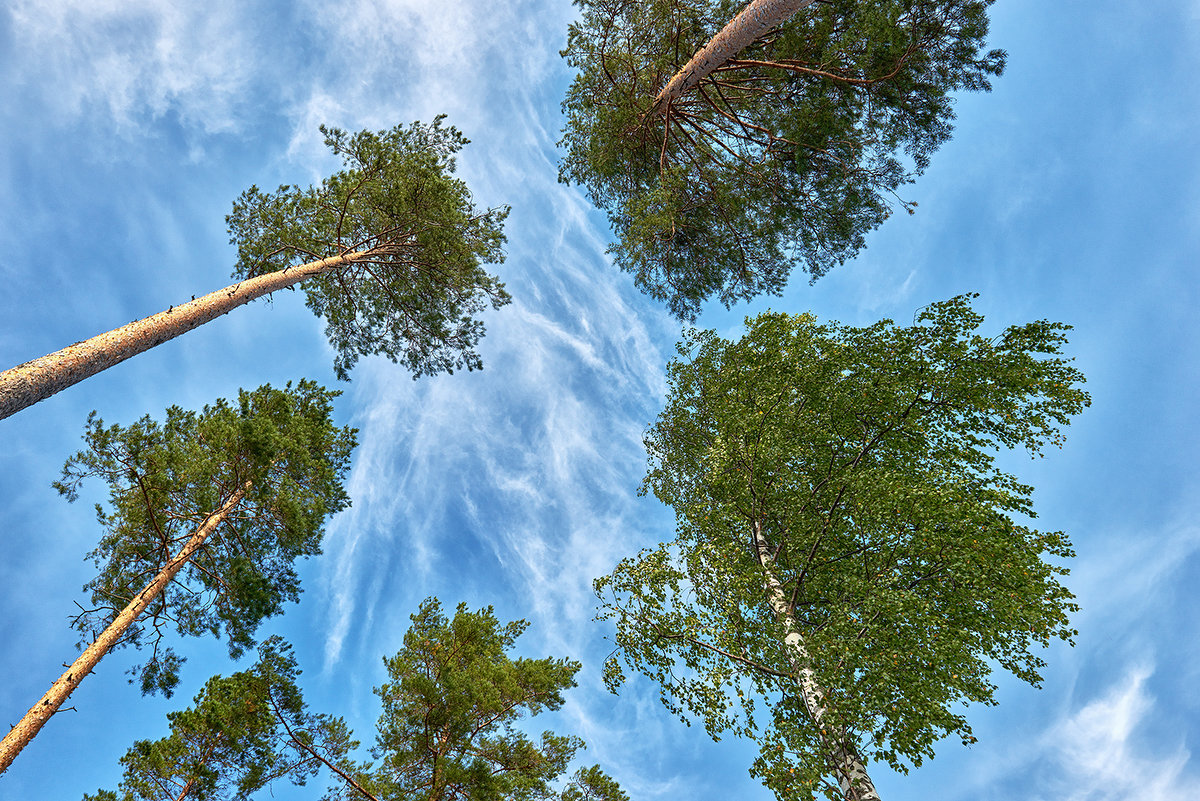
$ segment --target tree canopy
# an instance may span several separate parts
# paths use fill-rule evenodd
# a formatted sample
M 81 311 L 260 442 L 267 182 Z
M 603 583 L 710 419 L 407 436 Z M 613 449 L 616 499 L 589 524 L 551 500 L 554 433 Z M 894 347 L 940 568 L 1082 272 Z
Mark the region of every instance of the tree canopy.
M 417 376 L 483 366 L 475 347 L 484 330 L 477 315 L 490 304 L 495 309 L 511 301 L 500 282 L 480 265 L 504 261 L 502 227 L 508 208 L 476 209 L 466 184 L 453 176 L 458 151 L 469 141 L 440 115 L 430 125 L 418 122 L 379 132 L 364 131 L 351 135 L 337 128 L 321 128 L 326 143 L 343 161 L 345 169 L 308 188 L 286 185 L 269 194 L 253 186 L 241 195 L 227 219 L 232 242 L 239 248 L 234 278 L 247 279 L 329 257 L 361 253 L 349 263 L 304 281 L 308 306 L 326 321 L 326 333 L 336 354 L 334 368 L 343 380 L 361 355 L 380 354 L 405 365 Z
M 535 740 L 517 728 L 522 718 L 561 708 L 563 691 L 575 686 L 574 677 L 581 664 L 567 659 L 514 659 L 507 655 L 528 624 L 520 620 L 501 624 L 489 606 L 473 613 L 460 603 L 452 619 L 445 616 L 437 599 L 427 599 L 414 615 L 400 652 L 385 661 L 389 680 L 375 690 L 383 704 L 375 747 L 378 765 L 359 780 L 383 801 L 479 799 L 582 801 L 627 801 L 626 795 L 597 766 L 578 770 L 564 788 L 555 786 L 583 742 L 578 738 L 545 731 Z
M 211 679 L 188 710 L 169 714 L 172 734 L 157 741 L 138 741 L 121 760 L 125 768 L 120 795 L 107 790 L 84 801 L 218 801 L 247 798 L 281 777 L 302 785 L 324 766 L 330 769 L 327 801 L 629 801 L 616 783 L 596 765 L 579 769 L 566 783 L 560 780 L 583 741 L 546 731 L 535 741 L 518 728 L 523 718 L 562 707 L 562 691 L 573 686 L 579 663 L 564 659 L 513 659 L 507 654 L 527 625 L 523 620 L 502 624 L 489 607 L 473 613 L 460 604 L 453 618 L 446 618 L 436 598 L 421 604 L 399 654 L 384 660 L 389 680 L 375 690 L 382 703 L 372 761 L 357 762 L 353 752 L 359 745 L 341 718 L 308 713 L 295 680 L 299 672 L 289 647 L 276 637 L 261 646 L 259 662 L 247 671 Z
M 685 719 L 700 718 L 715 737 L 726 731 L 757 740 L 761 752 L 750 770 L 781 798 L 852 797 L 832 781 L 838 749 L 904 770 L 933 756 L 935 742 L 948 735 L 975 740 L 961 704 L 995 702 L 990 673 L 997 666 L 1036 686 L 1044 663 L 1032 648 L 1071 638 L 1072 595 L 1059 581 L 1072 550 L 1066 534 L 1032 529 L 1032 489 L 996 466 L 997 451 L 1021 447 L 1034 454 L 1063 441 L 1062 428 L 1089 403 L 1081 374 L 1061 354 L 1067 326 L 1042 320 L 1009 328 L 991 339 L 978 332 L 982 320 L 965 295 L 924 308 L 910 327 L 887 320 L 865 327 L 818 323 L 812 315 L 763 314 L 748 321 L 745 336 L 732 342 L 705 331 L 689 331 L 669 369 L 668 403 L 645 437 L 651 465 L 643 487 L 677 512 L 676 539 L 621 562 L 612 574 L 596 581 L 604 616 L 615 621 L 619 657 L 610 661 L 607 676 L 614 690 L 628 667 L 659 682 L 666 705 Z
M 576 0 L 581 18 L 571 26 L 564 56 L 577 73 L 563 103 L 566 118 L 560 178 L 581 185 L 609 218 L 618 239 L 611 249 L 617 264 L 634 275 L 637 285 L 683 319 L 694 319 L 704 301 L 716 296 L 726 305 L 764 293 L 780 294 L 796 262 L 815 279 L 864 248 L 866 234 L 883 222 L 895 204 L 913 210 L 897 193 L 925 169 L 933 152 L 952 134 L 952 92 L 984 90 L 1004 66 L 1004 52 L 985 49 L 990 0 L 835 0 L 812 4 L 707 75 L 694 89 L 665 105 L 657 97 L 670 78 L 731 19 L 744 3 L 732 0 Z
M 475 210 L 466 184 L 454 178 L 455 155 L 468 141 L 439 117 L 432 123 L 350 135 L 338 129 L 321 129 L 334 153 L 341 156 L 347 168 L 309 189 L 285 185 L 269 195 L 252 186 L 235 203 L 226 220 L 240 256 L 233 275 L 239 282 L 0 372 L 0 418 L 7 417 L 74 384 L 261 297 L 303 283 L 309 307 L 326 321 L 326 334 L 335 352 L 334 371 L 343 380 L 361 355 L 381 354 L 410 368 L 414 377 L 462 368 L 479 369 L 483 363 L 474 348 L 484 330 L 478 315 L 489 303 L 497 308 L 511 301 L 500 282 L 483 270 L 480 263 L 504 261 L 502 225 L 509 209 Z
M 343 719 L 308 712 L 297 682 L 299 671 L 289 645 L 272 636 L 259 647 L 259 660 L 250 668 L 227 677 L 215 676 L 206 683 L 189 709 L 169 713 L 170 734 L 157 740 L 138 740 L 120 760 L 124 770 L 118 792 L 103 789 L 94 795 L 84 795 L 84 801 L 229 801 L 247 798 L 282 778 L 302 786 L 325 765 L 342 760 L 356 746 Z
M 319 553 L 326 519 L 349 504 L 343 484 L 356 432 L 332 424 L 332 398 L 338 394 L 305 380 L 278 390 L 267 385 L 240 393 L 236 405 L 222 399 L 196 413 L 173 405 L 161 423 L 146 416 L 129 426 L 105 425 L 93 412 L 84 433 L 85 448 L 68 460 L 56 488 L 73 501 L 81 484 L 96 477 L 108 486 L 108 506 L 97 505 L 97 517 L 105 532 L 91 556 L 100 571 L 86 586 L 92 605 L 73 622 L 85 643 L 95 638 L 192 537 L 196 529 L 240 490 L 243 496 L 121 640 L 121 644 L 150 647 L 148 662 L 136 668 L 143 691 L 170 691 L 177 682 L 181 659 L 161 641 L 171 627 L 183 635 L 224 637 L 234 658 L 254 644 L 254 631 L 265 618 L 281 613 L 285 602 L 298 600 L 300 588 L 294 561 Z

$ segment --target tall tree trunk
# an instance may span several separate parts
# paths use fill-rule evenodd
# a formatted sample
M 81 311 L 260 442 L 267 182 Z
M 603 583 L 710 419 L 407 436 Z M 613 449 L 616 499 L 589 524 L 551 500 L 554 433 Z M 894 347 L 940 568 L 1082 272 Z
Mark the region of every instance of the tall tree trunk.
M 0 742 L 0 773 L 4 772 L 23 748 L 27 745 L 101 659 L 120 639 L 137 618 L 163 591 L 166 586 L 219 525 L 240 504 L 251 484 L 247 482 L 230 496 L 220 509 L 210 514 L 195 531 L 181 550 L 116 617 L 113 621 L 75 661 Z
M 45 356 L 29 361 L 0 373 L 0 419 L 7 417 L 82 380 L 166 341 L 185 333 L 231 310 L 272 292 L 282 289 L 369 255 L 364 252 L 351 252 L 241 281 L 183 304 L 82 341 Z
M 763 570 L 765 591 L 770 607 L 787 632 L 784 640 L 790 662 L 797 678 L 807 711 L 819 729 L 822 725 L 828 709 L 824 691 L 818 683 L 811 667 L 811 659 L 783 588 L 774 573 L 774 561 L 768 542 L 763 534 L 761 522 L 755 520 L 752 525 L 757 559 Z M 879 796 L 854 745 L 841 736 L 832 744 L 826 742 L 838 781 L 846 801 L 881 801 Z
M 747 6 L 687 62 L 660 91 L 648 115 L 665 114 L 672 103 L 699 84 L 702 80 L 757 40 L 768 31 L 785 22 L 802 9 L 812 4 L 816 0 L 753 0 Z

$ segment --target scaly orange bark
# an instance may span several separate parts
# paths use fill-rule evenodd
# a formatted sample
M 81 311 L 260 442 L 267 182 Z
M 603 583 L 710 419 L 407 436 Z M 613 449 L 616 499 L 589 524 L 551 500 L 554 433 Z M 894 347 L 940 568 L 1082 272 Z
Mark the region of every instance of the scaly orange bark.
M 812 4 L 815 0 L 753 0 L 685 64 L 660 91 L 648 115 L 666 114 L 671 104 L 696 86 L 713 71 L 727 62 L 770 30 L 785 22 L 801 10 Z
M 140 353 L 189 331 L 233 309 L 272 292 L 286 288 L 369 255 L 369 251 L 350 253 L 315 261 L 241 281 L 180 305 L 79 342 L 45 356 L 29 361 L 0 373 L 0 419 L 7 417 L 74 384 Z
M 62 705 L 82 680 L 120 639 L 137 618 L 163 591 L 166 586 L 219 525 L 241 502 L 251 483 L 245 482 L 219 509 L 208 516 L 178 553 L 119 614 L 100 635 L 75 661 L 0 742 L 0 773 L 6 771 L 18 754 L 33 738 Z

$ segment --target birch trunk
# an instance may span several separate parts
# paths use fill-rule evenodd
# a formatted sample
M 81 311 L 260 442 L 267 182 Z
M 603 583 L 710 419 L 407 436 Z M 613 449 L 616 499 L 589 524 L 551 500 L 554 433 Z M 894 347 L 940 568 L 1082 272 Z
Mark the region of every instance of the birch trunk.
M 785 22 L 802 9 L 812 4 L 816 0 L 753 0 L 747 6 L 687 62 L 660 91 L 648 115 L 666 114 L 670 105 L 699 84 L 702 80 L 754 42 L 767 32 Z
M 187 332 L 257 298 L 329 271 L 368 255 L 364 252 L 351 252 L 241 281 L 181 305 L 128 324 L 9 369 L 0 374 L 0 419 L 7 417 L 76 383 L 153 347 Z
M 779 621 L 783 624 L 787 633 L 784 640 L 789 660 L 796 675 L 807 711 L 816 725 L 821 729 L 828 710 L 823 690 L 818 683 L 811 667 L 811 660 L 783 588 L 773 571 L 774 561 L 759 521 L 753 521 L 756 557 L 764 572 L 764 584 L 768 603 Z M 831 748 L 830 755 L 845 801 L 881 801 L 861 759 L 853 745 L 842 739 Z
M 0 773 L 5 772 L 15 758 L 66 700 L 83 679 L 118 641 L 141 613 L 162 593 L 165 587 L 218 526 L 240 503 L 250 486 L 248 482 L 232 494 L 221 508 L 209 515 L 195 531 L 181 550 L 118 615 L 113 621 L 75 661 L 0 742 Z

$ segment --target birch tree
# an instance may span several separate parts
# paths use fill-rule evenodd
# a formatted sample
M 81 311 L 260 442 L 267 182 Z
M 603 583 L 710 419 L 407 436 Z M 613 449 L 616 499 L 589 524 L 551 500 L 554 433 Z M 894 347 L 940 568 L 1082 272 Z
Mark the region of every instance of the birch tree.
M 726 0 L 578 0 L 580 18 L 570 29 L 564 56 L 577 73 L 563 103 L 566 118 L 560 179 L 584 187 L 595 204 L 607 213 L 617 238 L 611 249 L 617 264 L 634 275 L 636 284 L 682 319 L 694 319 L 704 301 L 715 297 L 727 306 L 763 293 L 780 294 L 797 263 L 815 279 L 863 249 L 866 236 L 898 207 L 911 212 L 915 206 L 898 193 L 928 166 L 931 155 L 952 134 L 953 92 L 987 90 L 1004 65 L 1004 52 L 986 49 L 988 0 L 756 0 L 745 6 Z
M 1072 549 L 1065 533 L 1032 529 L 1032 488 L 995 466 L 999 450 L 1024 447 L 1031 455 L 1063 442 L 1062 428 L 1089 403 L 1081 375 L 1062 354 L 1067 325 L 1042 321 L 1010 327 L 994 338 L 985 337 L 967 296 L 925 307 L 910 327 L 886 321 L 862 328 L 819 323 L 810 315 L 764 314 L 747 321 L 747 333 L 737 342 L 691 330 L 670 367 L 666 408 L 645 436 L 651 465 L 643 487 L 677 512 L 676 539 L 625 560 L 596 584 L 604 617 L 615 621 L 617 652 L 606 668 L 614 691 L 630 668 L 659 682 L 666 706 L 685 719 L 700 718 L 714 738 L 728 732 L 757 741 L 760 753 L 750 770 L 781 799 L 877 799 L 866 765 L 875 762 L 903 771 L 934 756 L 934 744 L 947 735 L 975 742 L 962 704 L 995 704 L 992 665 L 1037 686 L 1044 663 L 1035 648 L 1071 638 L 1072 594 L 1059 582 Z
M 264 619 L 281 613 L 285 602 L 298 600 L 300 588 L 294 561 L 319 553 L 325 519 L 349 504 L 342 484 L 356 436 L 351 428 L 336 428 L 331 421 L 333 393 L 307 380 L 281 390 L 266 386 L 240 394 L 236 405 L 222 399 L 198 413 L 171 406 L 161 424 L 146 417 L 128 426 L 107 426 L 92 413 L 83 435 L 87 447 L 68 460 L 56 488 L 73 501 L 82 482 L 97 478 L 108 486 L 108 506 L 97 506 L 97 518 L 105 533 L 90 556 L 100 572 L 86 587 L 91 604 L 73 620 L 85 650 L 0 742 L 0 773 L 6 768 L 107 653 L 124 645 L 150 651 L 145 662 L 129 670 L 145 693 L 173 691 L 182 660 L 166 642 L 170 628 L 182 636 L 212 635 L 224 639 L 234 659 L 254 644 L 254 632 Z
M 489 305 L 496 309 L 511 300 L 500 282 L 481 266 L 504 261 L 502 225 L 508 208 L 476 209 L 466 184 L 454 177 L 455 155 L 468 141 L 440 116 L 431 124 L 415 123 L 376 133 L 365 131 L 352 135 L 335 128 L 321 128 L 326 143 L 346 167 L 315 187 L 283 186 L 269 194 L 253 186 L 236 201 L 227 221 L 238 255 L 235 283 L 0 373 L 0 418 L 7 417 L 82 380 L 263 296 L 299 285 L 304 288 L 310 310 L 324 319 L 338 377 L 344 380 L 360 355 L 379 354 L 404 365 L 416 376 L 483 366 L 475 347 L 484 330 L 479 314 Z

